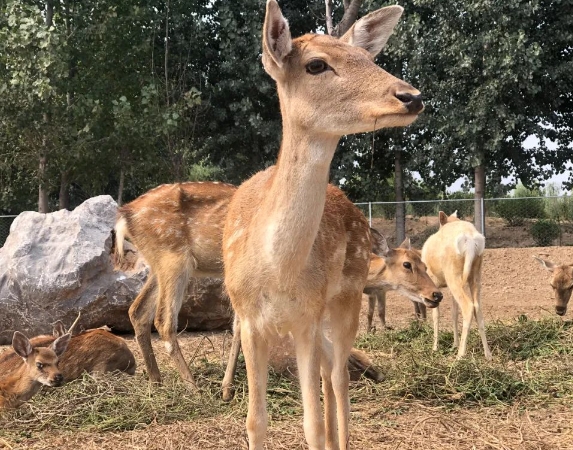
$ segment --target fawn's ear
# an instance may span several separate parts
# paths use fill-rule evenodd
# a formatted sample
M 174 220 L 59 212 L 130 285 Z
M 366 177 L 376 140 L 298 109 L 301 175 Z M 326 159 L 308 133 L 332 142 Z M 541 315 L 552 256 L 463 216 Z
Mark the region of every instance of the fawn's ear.
M 554 272 L 555 268 L 556 268 L 556 264 L 548 260 L 543 259 L 535 255 L 533 255 L 533 258 L 537 260 L 546 270 L 550 272 Z
M 408 250 L 411 250 L 411 243 L 410 238 L 406 238 L 401 244 L 399 247 L 400 248 Z
M 64 325 L 62 321 L 59 320 L 54 323 L 53 328 L 53 336 L 57 338 L 62 336 L 66 334 L 65 326 Z
M 263 55 L 262 57 L 263 65 L 268 74 L 275 79 L 280 76 L 285 59 L 292 49 L 292 40 L 288 22 L 284 17 L 276 0 L 267 0 L 265 20 L 263 28 Z
M 439 211 L 439 220 L 440 226 L 441 226 L 445 225 L 448 221 L 448 217 L 443 211 Z
M 368 51 L 373 58 L 383 49 L 392 33 L 402 14 L 403 8 L 397 5 L 393 5 L 374 11 L 358 20 L 340 39 L 348 44 L 362 48 Z
M 65 334 L 57 339 L 52 343 L 51 348 L 58 357 L 59 357 L 64 353 L 67 348 L 71 338 L 71 334 L 67 333 L 69 334 Z
M 32 354 L 33 348 L 28 338 L 20 332 L 16 331 L 13 336 L 12 346 L 16 354 L 23 358 L 25 360 Z
M 375 229 L 371 227 L 370 229 L 371 241 L 371 252 L 378 256 L 383 257 L 389 256 L 390 249 L 387 243 L 386 239 L 380 232 Z

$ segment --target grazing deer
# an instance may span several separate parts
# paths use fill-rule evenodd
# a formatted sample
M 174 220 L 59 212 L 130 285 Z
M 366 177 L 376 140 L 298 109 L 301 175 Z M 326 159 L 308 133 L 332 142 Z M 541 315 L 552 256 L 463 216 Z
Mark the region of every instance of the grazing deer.
M 563 316 L 567 313 L 567 308 L 573 289 L 573 265 L 558 265 L 550 261 L 537 256 L 533 256 L 545 269 L 551 273 L 550 284 L 554 292 L 556 304 L 555 305 L 556 315 Z
M 79 378 L 84 372 L 91 373 L 102 373 L 118 371 L 131 375 L 135 374 L 136 364 L 134 356 L 124 340 L 104 329 L 99 328 L 87 330 L 71 337 L 66 351 L 59 359 L 58 366 L 65 382 Z M 54 326 L 53 335 L 40 335 L 29 340 L 33 348 L 41 348 L 50 346 L 59 338 L 66 334 L 71 334 L 72 327 L 66 332 L 65 328 L 59 320 Z M 16 371 L 23 365 L 22 360 L 15 351 L 8 350 L 0 355 L 0 373 L 8 374 Z
M 417 304 L 433 308 L 437 306 L 442 299 L 442 295 L 426 272 L 425 266 L 422 262 L 419 251 L 411 248 L 409 239 L 405 240 L 398 249 L 390 249 L 384 237 L 375 230 L 371 229 L 372 241 L 372 251 L 378 254 L 371 254 L 368 276 L 365 289 L 380 290 L 396 290 Z M 281 339 L 277 345 L 270 346 L 270 366 L 277 372 L 283 373 L 289 371 L 294 372 L 292 339 Z M 236 318 L 229 360 L 223 383 L 223 400 L 230 401 L 234 395 L 233 384 L 240 347 L 240 326 Z M 373 367 L 367 356 L 362 352 L 353 348 L 348 359 L 351 379 L 357 379 L 357 375 L 362 374 L 374 380 L 379 380 L 383 377 Z M 369 313 L 369 326 L 373 315 Z
M 150 381 L 159 383 L 161 378 L 151 343 L 151 328 L 154 323 L 170 355 L 183 379 L 195 386 L 195 382 L 178 344 L 177 337 L 177 318 L 191 277 L 213 277 L 222 278 L 223 268 L 221 250 L 223 226 L 229 202 L 236 190 L 236 186 L 214 182 L 196 182 L 163 185 L 151 190 L 118 209 L 118 219 L 116 223 L 116 253 L 122 258 L 124 238 L 128 236 L 150 266 L 150 273 L 144 286 L 129 309 L 130 320 L 134 328 L 137 341 L 140 346 Z
M 440 210 L 439 215 L 440 228 L 436 233 L 430 236 L 423 246 L 422 251 L 422 260 L 426 265 L 429 272 L 438 287 L 448 287 L 454 298 L 452 309 L 454 340 L 454 347 L 458 347 L 457 359 L 462 358 L 466 354 L 467 339 L 472 319 L 475 316 L 483 346 L 485 357 L 489 360 L 492 356 L 488 344 L 485 332 L 485 327 L 481 305 L 481 274 L 485 239 L 470 222 L 459 220 L 455 211 L 450 217 Z M 437 350 L 438 344 L 439 309 L 435 308 L 433 312 L 434 338 L 433 350 Z M 461 341 L 458 337 L 458 308 L 461 308 L 463 323 Z
M 385 292 L 392 290 L 396 290 L 401 294 L 410 299 L 414 304 L 417 316 L 423 312 L 425 318 L 426 306 L 434 307 L 442 300 L 443 296 L 426 272 L 426 267 L 421 258 L 421 253 L 411 247 L 410 240 L 406 239 L 398 248 L 390 250 L 387 245 L 382 257 L 371 255 L 368 278 L 364 292 L 369 296 L 368 325 L 367 331 L 372 330 L 372 322 L 376 301 L 378 301 L 378 313 L 383 326 L 385 327 Z
M 34 347 L 28 338 L 21 333 L 16 331 L 13 336 L 12 347 L 16 355 L 21 358 L 22 363 L 18 369 L 0 379 L 0 409 L 16 408 L 36 394 L 42 385 L 53 386 L 59 386 L 63 383 L 64 379 L 58 367 L 58 359 L 65 351 L 70 340 L 69 333 L 53 341 L 49 348 L 42 348 Z
M 223 254 L 226 287 L 240 324 L 241 343 L 247 368 L 249 402 L 246 424 L 250 450 L 262 450 L 267 428 L 266 394 L 269 341 L 289 332 L 293 335 L 303 403 L 305 437 L 310 449 L 348 448 L 349 380 L 347 361 L 358 327 L 362 293 L 367 278 L 371 247 L 369 226 L 363 215 L 337 188 L 328 185 L 330 164 L 340 137 L 345 134 L 366 132 L 385 127 L 404 126 L 412 123 L 423 109 L 420 93 L 408 84 L 392 76 L 377 66 L 373 60 L 385 44 L 404 10 L 398 6 L 386 7 L 363 17 L 339 40 L 327 35 L 308 34 L 293 40 L 287 22 L 275 0 L 268 0 L 264 25 L 262 59 L 265 70 L 276 81 L 283 122 L 282 142 L 277 164 L 256 175 L 241 185 L 231 199 L 223 233 Z M 330 318 L 332 342 L 325 338 L 322 327 L 325 314 Z M 325 407 L 324 420 L 320 404 L 320 379 L 322 375 Z

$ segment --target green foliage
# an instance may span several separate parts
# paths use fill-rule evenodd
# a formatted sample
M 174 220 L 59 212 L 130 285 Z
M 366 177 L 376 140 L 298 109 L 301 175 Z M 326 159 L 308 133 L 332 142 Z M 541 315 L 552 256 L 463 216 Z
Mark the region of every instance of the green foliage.
M 560 228 L 558 224 L 552 220 L 548 220 L 542 219 L 533 223 L 530 228 L 530 232 L 537 246 L 543 247 L 552 245 L 553 241 L 560 236 Z
M 543 198 L 541 198 L 541 192 L 537 189 L 529 189 L 519 183 L 512 196 L 498 201 L 493 210 L 502 218 L 506 220 L 509 226 L 521 226 L 525 223 L 525 219 L 539 219 L 545 217 L 545 203 Z

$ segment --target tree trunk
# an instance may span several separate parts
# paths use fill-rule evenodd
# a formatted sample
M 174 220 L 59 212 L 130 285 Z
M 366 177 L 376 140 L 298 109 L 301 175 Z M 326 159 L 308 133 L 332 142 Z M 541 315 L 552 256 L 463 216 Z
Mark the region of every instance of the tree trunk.
M 42 141 L 42 146 L 39 158 L 38 183 L 39 184 L 38 211 L 41 213 L 48 213 L 49 211 L 47 183 L 47 170 L 48 158 L 47 154 L 48 150 L 48 144 L 46 135 L 44 134 Z M 46 3 L 46 9 L 45 24 L 46 28 L 51 28 L 53 21 L 53 14 L 54 12 L 52 0 L 48 0 Z M 49 124 L 49 117 L 47 113 L 43 113 L 43 119 L 44 125 Z
M 401 162 L 401 154 L 399 150 L 394 151 L 395 161 L 395 190 L 396 210 L 396 247 L 405 240 L 405 208 L 403 190 L 403 178 Z
M 335 37 L 339 37 L 343 35 L 350 29 L 357 19 L 358 13 L 362 3 L 362 0 L 345 0 L 343 3 L 345 12 L 341 20 L 332 30 L 331 35 Z M 328 5 L 330 4 L 326 1 L 327 9 L 327 15 L 329 11 Z
M 123 198 L 122 200 L 123 195 L 124 185 L 125 173 L 123 169 L 121 169 L 120 172 L 120 177 L 118 190 L 117 203 L 118 206 L 122 206 L 123 202 Z
M 61 176 L 60 184 L 59 199 L 59 209 L 65 209 L 69 210 L 70 208 L 69 183 L 70 185 L 69 178 L 69 171 L 62 171 Z
M 482 203 L 484 198 L 486 177 L 485 176 L 485 167 L 482 161 L 482 163 L 474 168 L 474 184 L 475 188 L 474 201 L 474 224 L 478 231 L 480 231 L 485 237 L 485 228 L 484 224 L 485 218 L 484 216 L 485 212 L 485 207 L 482 211 Z
M 39 160 L 39 170 L 38 175 L 39 189 L 38 208 L 38 212 L 43 213 L 49 213 L 49 205 L 48 192 L 46 184 L 46 174 L 47 158 L 45 154 L 45 147 L 44 152 L 40 155 Z M 45 140 L 43 140 L 44 147 L 46 143 Z

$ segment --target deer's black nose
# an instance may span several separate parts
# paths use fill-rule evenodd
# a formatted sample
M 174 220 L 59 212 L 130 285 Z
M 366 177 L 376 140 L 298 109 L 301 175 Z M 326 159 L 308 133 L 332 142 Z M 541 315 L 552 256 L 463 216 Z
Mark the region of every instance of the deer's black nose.
M 410 93 L 406 92 L 397 92 L 395 95 L 397 99 L 401 101 L 406 107 L 410 113 L 418 113 L 422 111 L 424 107 L 421 94 L 414 95 Z
M 55 386 L 59 386 L 63 383 L 64 379 L 63 380 L 63 376 L 61 373 L 54 376 L 53 383 Z
M 440 302 L 443 298 L 443 294 L 439 291 L 435 292 L 433 292 L 433 300 L 437 302 Z
M 565 307 L 560 306 L 556 306 L 556 311 L 557 315 L 562 316 L 566 314 L 567 308 Z

